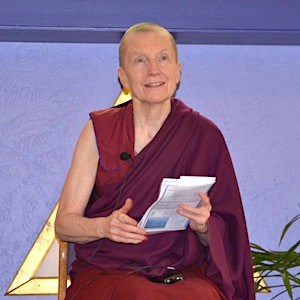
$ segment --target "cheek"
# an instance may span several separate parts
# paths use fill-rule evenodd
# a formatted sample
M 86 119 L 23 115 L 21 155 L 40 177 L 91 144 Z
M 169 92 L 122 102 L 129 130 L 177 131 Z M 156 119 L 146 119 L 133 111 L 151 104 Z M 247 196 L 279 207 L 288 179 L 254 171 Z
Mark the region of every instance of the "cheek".
M 143 89 L 144 86 L 138 81 L 131 78 L 130 82 L 129 83 L 130 90 L 135 93 L 140 93 Z
M 174 77 L 173 75 L 171 82 L 172 80 L 172 85 L 176 85 L 175 86 L 179 83 L 180 79 L 180 75 L 179 77 L 178 74 L 175 73 Z
M 142 77 L 143 79 L 143 73 L 139 70 L 133 70 L 135 71 L 130 74 L 129 82 L 132 84 L 136 85 L 140 83 L 141 79 Z

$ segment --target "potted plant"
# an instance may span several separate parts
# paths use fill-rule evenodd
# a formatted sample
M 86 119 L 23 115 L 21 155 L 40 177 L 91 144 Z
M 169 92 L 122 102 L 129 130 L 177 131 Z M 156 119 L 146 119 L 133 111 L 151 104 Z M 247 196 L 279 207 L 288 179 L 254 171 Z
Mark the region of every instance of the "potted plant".
M 280 295 L 287 293 L 290 299 L 294 299 L 293 294 L 294 289 L 300 288 L 300 255 L 299 251 L 300 245 L 300 240 L 299 240 L 287 250 L 281 251 L 267 250 L 257 244 L 251 243 L 251 249 L 253 261 L 254 271 L 255 274 L 259 274 L 259 276 L 255 278 L 255 288 L 256 292 L 264 292 L 269 289 L 267 288 L 274 289 L 278 292 L 271 300 L 276 298 Z M 296 221 L 300 219 L 300 213 L 290 221 L 284 228 L 280 236 L 279 245 L 280 245 L 287 231 Z M 280 283 L 275 285 L 266 287 L 262 283 L 263 280 L 268 281 L 268 278 L 281 278 Z

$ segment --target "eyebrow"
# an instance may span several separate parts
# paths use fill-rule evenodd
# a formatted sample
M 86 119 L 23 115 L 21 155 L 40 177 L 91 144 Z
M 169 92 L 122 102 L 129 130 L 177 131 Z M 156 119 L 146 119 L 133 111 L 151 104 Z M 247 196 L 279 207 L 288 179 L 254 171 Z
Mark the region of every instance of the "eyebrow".
M 147 55 L 143 52 L 134 52 L 131 54 L 136 55 Z M 167 52 L 169 52 L 171 51 L 167 48 L 165 48 L 161 50 L 157 53 Z
M 141 56 L 139 55 L 148 56 L 146 53 L 142 52 L 133 52 L 132 55 L 132 57 Z M 169 54 L 171 51 L 166 48 L 165 48 L 161 50 L 156 54 L 160 55 L 159 54 L 165 53 Z

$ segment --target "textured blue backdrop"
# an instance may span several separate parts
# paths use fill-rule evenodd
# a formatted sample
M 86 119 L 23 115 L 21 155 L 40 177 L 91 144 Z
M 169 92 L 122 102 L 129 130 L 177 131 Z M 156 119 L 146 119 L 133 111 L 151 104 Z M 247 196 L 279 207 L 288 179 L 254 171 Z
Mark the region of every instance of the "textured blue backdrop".
M 117 44 L 55 44 L 23 43 L 0 43 L 0 237 L 0 296 L 4 293 L 27 253 L 57 200 L 67 171 L 78 135 L 83 125 L 88 119 L 88 112 L 95 109 L 110 106 L 120 91 L 116 75 L 117 61 Z M 300 104 L 299 100 L 300 80 L 300 48 L 296 46 L 221 46 L 179 45 L 179 52 L 183 67 L 181 86 L 177 96 L 194 108 L 213 120 L 223 131 L 232 155 L 240 185 L 251 241 L 259 243 L 268 248 L 277 248 L 280 229 L 299 211 L 300 137 Z M 299 226 L 290 232 L 284 245 L 290 245 L 299 235 Z M 257 299 L 269 299 L 272 297 L 260 295 Z M 32 299 L 36 297 L 16 297 L 13 299 Z M 54 299 L 54 297 L 41 297 L 36 299 Z

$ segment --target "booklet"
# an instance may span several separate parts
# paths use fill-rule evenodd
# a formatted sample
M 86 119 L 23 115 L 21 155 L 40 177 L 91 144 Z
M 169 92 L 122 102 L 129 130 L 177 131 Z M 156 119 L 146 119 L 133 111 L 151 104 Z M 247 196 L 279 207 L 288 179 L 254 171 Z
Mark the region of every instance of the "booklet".
M 138 225 L 151 234 L 186 229 L 189 223 L 189 219 L 186 218 L 179 215 L 176 211 L 180 203 L 184 203 L 196 207 L 200 202 L 199 192 L 207 193 L 216 181 L 216 177 L 192 176 L 182 176 L 178 179 L 170 178 L 164 178 L 161 183 L 159 197 L 148 209 L 140 221 Z

